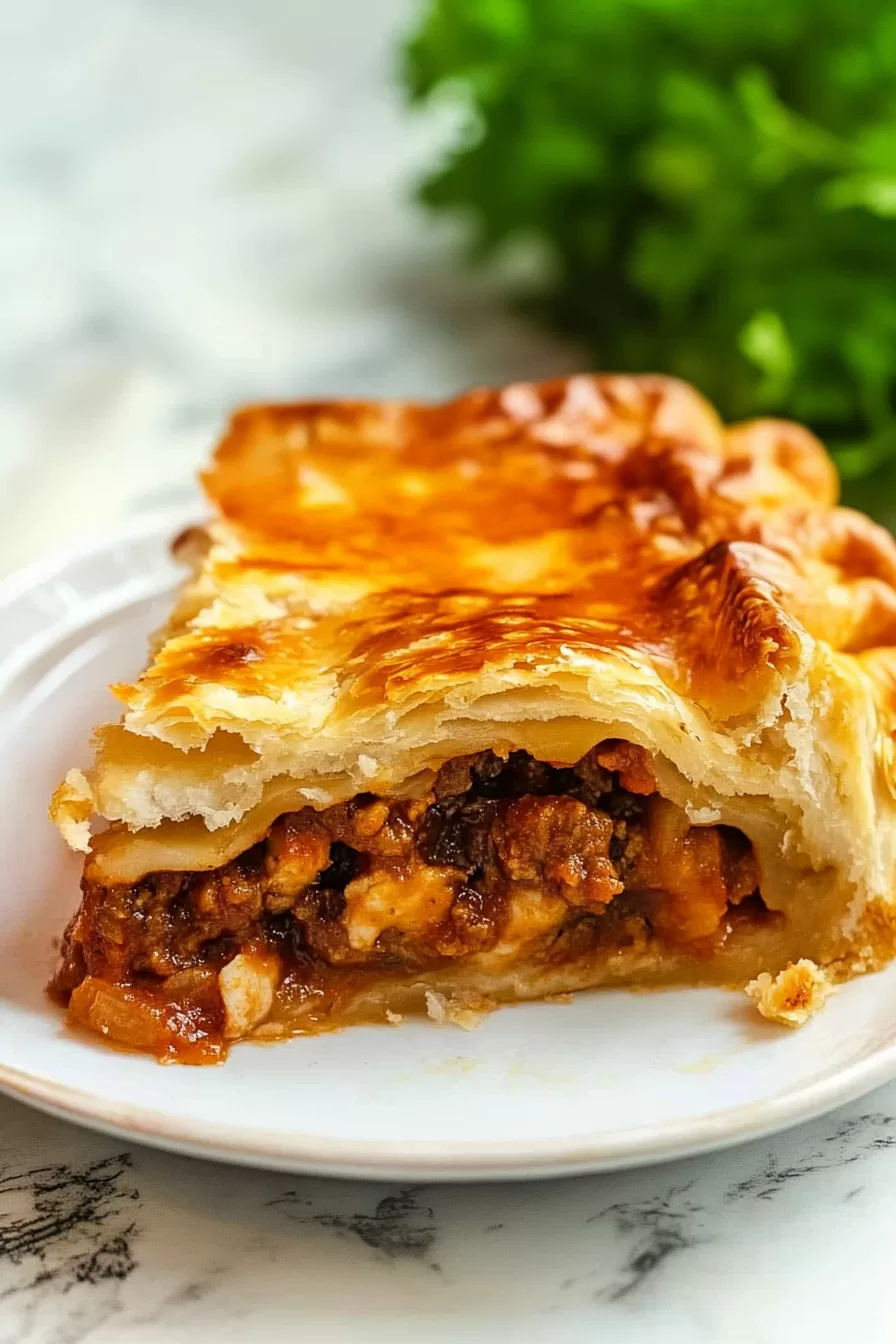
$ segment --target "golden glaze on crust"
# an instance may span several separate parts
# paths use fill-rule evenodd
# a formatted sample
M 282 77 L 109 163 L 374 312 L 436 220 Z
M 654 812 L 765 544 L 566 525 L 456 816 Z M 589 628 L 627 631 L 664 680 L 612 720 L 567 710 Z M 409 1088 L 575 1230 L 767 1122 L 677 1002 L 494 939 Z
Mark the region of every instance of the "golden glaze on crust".
M 199 598 L 217 598 L 186 635 L 163 650 L 137 686 L 116 688 L 124 704 L 148 722 L 187 708 L 197 684 L 276 701 L 310 678 L 334 700 L 328 709 L 340 716 L 439 679 L 468 677 L 517 650 L 524 662 L 617 648 L 648 655 L 673 687 L 696 697 L 713 720 L 748 711 L 800 652 L 799 624 L 834 648 L 856 653 L 896 641 L 896 553 L 890 536 L 856 513 L 831 509 L 837 490 L 834 468 L 816 439 L 796 425 L 768 421 L 724 430 L 707 404 L 687 386 L 660 377 L 583 377 L 469 393 L 444 407 L 355 403 L 250 408 L 237 413 L 204 483 L 220 515 Z
M 604 736 L 628 738 L 653 752 L 662 791 L 701 820 L 744 829 L 760 857 L 766 903 L 791 912 L 810 900 L 803 922 L 828 930 L 807 954 L 842 957 L 866 902 L 891 900 L 896 843 L 896 657 L 896 547 L 889 535 L 861 515 L 835 507 L 838 483 L 829 459 L 811 433 L 793 424 L 765 420 L 726 429 L 697 392 L 669 378 L 606 375 L 473 391 L 445 405 L 334 403 L 250 408 L 237 413 L 203 481 L 217 515 L 207 529 L 181 540 L 194 569 L 146 671 L 134 685 L 113 688 L 126 709 L 121 724 L 100 729 L 95 767 L 57 794 L 56 819 L 81 835 L 86 803 L 114 824 L 94 845 L 88 867 L 103 880 L 132 880 L 151 867 L 212 867 L 247 846 L 286 806 L 327 805 L 362 790 L 397 794 L 423 788 L 441 762 L 465 752 L 517 746 L 550 761 L 574 761 Z

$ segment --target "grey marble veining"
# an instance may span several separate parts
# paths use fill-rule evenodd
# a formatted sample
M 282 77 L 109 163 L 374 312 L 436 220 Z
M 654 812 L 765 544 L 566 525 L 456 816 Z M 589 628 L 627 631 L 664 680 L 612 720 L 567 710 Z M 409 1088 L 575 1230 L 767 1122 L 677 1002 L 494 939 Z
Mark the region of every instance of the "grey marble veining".
M 770 1341 L 786 1338 L 892 1340 L 896 1313 L 890 1264 L 896 1151 L 896 1087 L 797 1130 L 732 1152 L 626 1173 L 545 1183 L 459 1187 L 397 1187 L 319 1180 L 217 1166 L 112 1141 L 27 1112 L 12 1102 L 0 1102 L 0 1341 L 190 1341 L 276 1338 L 343 1341 L 581 1341 L 600 1339 L 663 1344 Z
M 0 7 L 0 572 L 148 506 L 193 497 L 192 476 L 229 405 L 248 398 L 333 394 L 444 395 L 468 383 L 548 373 L 572 366 L 576 355 L 517 323 L 502 306 L 495 282 L 463 273 L 448 236 L 407 205 L 407 186 L 440 136 L 438 124 L 408 121 L 392 94 L 388 67 L 396 30 L 412 10 L 411 0 L 77 0 L 14 0 Z M 890 1260 L 896 1211 L 896 1086 L 796 1131 L 726 1153 L 631 1173 L 534 1185 L 406 1188 L 331 1182 L 219 1167 L 101 1138 L 0 1100 L 0 1344 L 117 1344 L 121 1341 L 422 1341 L 677 1344 L 762 1344 L 790 1338 L 882 1344 L 896 1340 L 896 1289 Z

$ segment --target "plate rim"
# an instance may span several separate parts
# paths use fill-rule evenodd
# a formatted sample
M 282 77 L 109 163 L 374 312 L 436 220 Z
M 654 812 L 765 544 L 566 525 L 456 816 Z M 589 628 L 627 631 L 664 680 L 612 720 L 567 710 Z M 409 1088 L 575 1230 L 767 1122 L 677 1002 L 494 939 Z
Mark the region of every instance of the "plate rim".
M 240 1126 L 215 1126 L 214 1131 L 150 1109 L 102 1099 L 101 1093 L 85 1091 L 0 1063 L 0 1092 L 54 1116 L 118 1138 L 202 1159 L 270 1170 L 353 1179 L 422 1181 L 446 1183 L 543 1179 L 636 1168 L 722 1150 L 783 1131 L 843 1106 L 896 1076 L 896 1038 L 834 1073 L 808 1080 L 798 1089 L 691 1120 L 574 1138 L 459 1144 L 377 1140 L 364 1142 L 362 1155 L 356 1139 L 282 1131 L 277 1135 Z M 283 1052 L 289 1042 L 276 1046 Z
M 53 1116 L 125 1140 L 213 1161 L 298 1173 L 359 1179 L 455 1182 L 552 1178 L 637 1167 L 724 1149 L 787 1129 L 855 1099 L 896 1076 L 896 1029 L 882 1044 L 832 1072 L 810 1077 L 796 1088 L 700 1117 L 595 1134 L 528 1140 L 454 1142 L 361 1140 L 285 1130 L 273 1133 L 244 1126 L 184 1121 L 172 1113 L 105 1098 L 101 1092 L 84 1090 L 0 1061 L 0 1092 Z M 0 610 L 63 573 L 75 561 L 101 555 L 111 547 L 156 537 L 162 542 L 191 521 L 202 523 L 201 507 L 180 505 L 137 515 L 104 532 L 101 539 L 84 539 L 51 552 L 0 579 Z M 109 598 L 108 614 L 128 608 L 128 595 L 116 604 L 114 586 L 97 590 Z M 48 642 L 66 623 L 48 615 L 45 632 Z
M 69 542 L 63 546 L 55 547 L 0 577 L 0 610 L 24 596 L 37 585 L 47 581 L 74 562 L 101 553 L 110 547 L 137 541 L 164 533 L 172 538 L 176 536 L 178 527 L 188 526 L 192 522 L 199 526 L 208 521 L 208 511 L 200 500 L 196 505 L 180 504 L 134 514 L 130 519 L 121 519 L 116 526 L 104 529 L 101 541 L 87 536 Z M 48 633 L 53 627 L 48 624 Z

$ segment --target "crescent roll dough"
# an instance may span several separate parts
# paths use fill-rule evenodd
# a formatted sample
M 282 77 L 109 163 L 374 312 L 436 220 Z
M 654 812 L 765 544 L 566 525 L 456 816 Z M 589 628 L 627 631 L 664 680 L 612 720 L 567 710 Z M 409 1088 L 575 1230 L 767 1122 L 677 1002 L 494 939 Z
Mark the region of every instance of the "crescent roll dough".
M 666 377 L 580 376 L 469 393 L 443 406 L 346 402 L 253 407 L 237 412 L 204 480 L 214 519 L 175 543 L 192 572 L 139 680 L 111 688 L 125 709 L 119 722 L 98 728 L 93 766 L 68 773 L 51 811 L 69 842 L 87 850 L 82 904 L 69 929 L 55 987 L 78 1020 L 133 1045 L 186 1059 L 215 1058 L 239 1036 L 299 1032 L 426 1007 L 458 1020 L 503 999 L 535 997 L 607 983 L 740 983 L 809 958 L 832 980 L 876 966 L 894 954 L 892 884 L 896 835 L 896 545 L 864 516 L 836 506 L 836 473 L 818 442 L 799 425 L 767 420 L 726 428 L 696 391 Z M 89 841 L 91 815 L 109 823 Z

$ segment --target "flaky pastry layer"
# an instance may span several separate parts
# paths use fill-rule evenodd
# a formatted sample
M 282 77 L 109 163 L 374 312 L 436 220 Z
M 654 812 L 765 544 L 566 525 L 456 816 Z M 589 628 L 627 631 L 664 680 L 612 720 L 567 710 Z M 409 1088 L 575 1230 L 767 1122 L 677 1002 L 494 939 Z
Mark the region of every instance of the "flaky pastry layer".
M 571 764 L 606 737 L 634 742 L 651 752 L 661 791 L 699 824 L 736 826 L 751 840 L 761 865 L 763 900 L 814 934 L 813 955 L 843 956 L 868 910 L 890 907 L 896 831 L 893 731 L 896 726 L 896 548 L 890 536 L 859 514 L 836 507 L 837 477 L 819 442 L 797 425 L 769 420 L 726 428 L 697 392 L 666 377 L 585 376 L 469 393 L 445 405 L 326 403 L 250 408 L 237 413 L 204 480 L 215 517 L 178 543 L 193 571 L 140 679 L 113 689 L 125 708 L 120 722 L 99 729 L 93 766 L 70 774 L 54 799 L 53 816 L 72 843 L 86 849 L 93 815 L 111 824 L 90 843 L 86 872 L 93 881 L 132 882 L 148 871 L 215 869 L 259 839 L 279 814 L 309 805 L 320 809 L 362 792 L 391 797 L 422 795 L 445 760 L 480 751 L 523 749 L 541 760 Z

